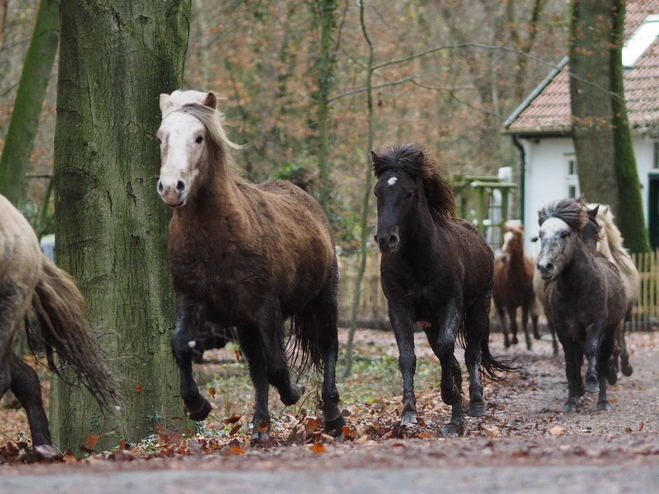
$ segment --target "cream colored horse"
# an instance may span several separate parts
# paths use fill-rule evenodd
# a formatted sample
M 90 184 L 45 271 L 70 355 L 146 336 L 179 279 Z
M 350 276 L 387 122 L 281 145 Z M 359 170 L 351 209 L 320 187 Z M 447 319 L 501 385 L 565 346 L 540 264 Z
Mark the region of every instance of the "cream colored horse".
M 44 458 L 51 459 L 58 454 L 51 442 L 47 419 L 43 406 L 37 373 L 12 351 L 12 342 L 31 308 L 35 311 L 46 349 L 46 354 L 50 369 L 59 373 L 60 367 L 56 366 L 53 357 L 56 351 L 60 365 L 70 367 L 77 374 L 79 382 L 89 389 L 99 402 L 107 408 L 111 400 L 116 398 L 113 379 L 98 357 L 92 336 L 84 298 L 67 273 L 57 267 L 41 252 L 38 240 L 29 223 L 7 199 L 0 195 L 0 398 L 10 389 L 26 411 L 35 451 Z

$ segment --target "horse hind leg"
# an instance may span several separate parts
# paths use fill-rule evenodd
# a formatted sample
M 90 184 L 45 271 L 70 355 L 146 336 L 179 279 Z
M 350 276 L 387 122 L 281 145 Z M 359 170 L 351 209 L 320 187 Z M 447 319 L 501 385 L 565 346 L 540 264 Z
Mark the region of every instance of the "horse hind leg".
M 192 420 L 199 421 L 206 419 L 212 408 L 210 402 L 202 397 L 192 374 L 193 346 L 198 331 L 201 326 L 201 318 L 200 309 L 179 299 L 177 326 L 171 340 L 171 347 L 179 370 L 180 380 L 180 389 L 186 415 Z
M 617 345 L 620 350 L 619 358 L 620 356 L 620 369 L 623 375 L 628 377 L 632 375 L 633 371 L 633 368 L 630 363 L 629 358 L 629 354 L 626 345 L 625 335 L 626 331 L 625 322 L 623 321 L 616 335 Z
M 32 368 L 18 357 L 12 353 L 9 364 L 11 379 L 10 388 L 25 410 L 27 416 L 35 451 L 43 458 L 47 460 L 54 459 L 58 454 L 57 449 L 52 445 L 49 430 L 47 417 L 43 405 L 40 386 L 37 374 Z

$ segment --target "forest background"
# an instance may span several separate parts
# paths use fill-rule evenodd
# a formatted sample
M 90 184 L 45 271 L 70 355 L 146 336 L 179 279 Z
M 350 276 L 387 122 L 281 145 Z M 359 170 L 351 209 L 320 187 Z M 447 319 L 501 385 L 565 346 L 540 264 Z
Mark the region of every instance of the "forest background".
M 563 0 L 411 0 L 396 2 L 365 1 L 365 22 L 373 47 L 373 149 L 378 150 L 391 145 L 413 142 L 425 143 L 449 174 L 495 175 L 499 167 L 512 166 L 516 178 L 519 173 L 519 155 L 509 136 L 502 134 L 502 123 L 532 90 L 567 53 L 569 3 Z M 231 0 L 220 2 L 193 0 L 190 40 L 186 61 L 184 89 L 212 90 L 222 95 L 221 108 L 226 114 L 231 139 L 246 146 L 239 159 L 252 181 L 278 177 L 293 178 L 318 194 L 318 94 L 320 42 L 318 3 L 295 0 Z M 357 1 L 338 1 L 336 15 L 333 80 L 328 81 L 330 104 L 328 159 L 331 219 L 343 252 L 349 253 L 359 248 L 360 214 L 369 149 L 369 127 L 365 86 L 369 49 L 363 34 Z M 7 131 L 20 75 L 37 14 L 39 0 L 0 0 L 7 7 L 0 54 L 0 148 Z M 48 88 L 31 162 L 26 215 L 34 215 L 44 196 L 53 164 L 57 61 Z

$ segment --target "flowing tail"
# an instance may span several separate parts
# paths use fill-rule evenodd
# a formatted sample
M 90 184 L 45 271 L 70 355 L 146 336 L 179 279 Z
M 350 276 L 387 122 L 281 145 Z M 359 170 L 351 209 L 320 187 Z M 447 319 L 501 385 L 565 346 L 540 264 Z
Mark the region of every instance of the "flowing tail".
M 500 377 L 499 372 L 507 373 L 519 371 L 519 367 L 514 365 L 514 363 L 517 357 L 507 358 L 495 358 L 491 353 L 489 347 L 489 334 L 488 337 L 483 338 L 481 345 L 481 364 L 480 371 L 481 375 L 495 381 L 502 381 L 506 378 L 501 376 Z
M 34 292 L 32 305 L 38 320 L 46 349 L 46 354 L 49 368 L 69 382 L 63 372 L 67 368 L 73 369 L 78 378 L 77 382 L 87 388 L 102 408 L 112 411 L 111 407 L 119 401 L 114 379 L 100 357 L 92 335 L 90 322 L 84 297 L 68 274 L 56 266 L 44 255 L 42 259 L 42 274 Z M 54 358 L 55 353 L 58 357 L 59 363 Z

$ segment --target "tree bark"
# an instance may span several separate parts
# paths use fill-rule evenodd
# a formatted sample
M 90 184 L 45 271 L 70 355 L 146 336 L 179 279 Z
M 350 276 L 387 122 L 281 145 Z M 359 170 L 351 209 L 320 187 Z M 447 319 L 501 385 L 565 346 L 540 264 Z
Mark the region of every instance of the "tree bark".
M 570 51 L 570 91 L 573 122 L 573 137 L 581 191 L 588 201 L 609 204 L 618 221 L 619 227 L 625 238 L 625 245 L 634 252 L 649 251 L 649 240 L 645 225 L 638 177 L 630 129 L 626 114 L 624 99 L 621 54 L 624 19 L 624 0 L 572 0 Z
M 631 132 L 626 110 L 624 95 L 622 59 L 622 47 L 624 43 L 624 21 L 626 0 L 613 0 L 617 14 L 613 20 L 615 41 L 612 45 L 612 63 L 611 67 L 613 96 L 612 101 L 616 155 L 615 162 L 616 174 L 619 186 L 619 201 L 620 209 L 617 214 L 618 225 L 624 239 L 626 248 L 635 253 L 651 252 L 651 248 L 648 231 L 645 222 L 642 201 L 641 190 Z
M 55 145 L 56 231 L 58 263 L 75 277 L 88 302 L 99 343 L 108 356 L 125 401 L 116 415 L 103 414 L 86 391 L 72 388 L 58 380 L 54 382 L 51 406 L 53 440 L 60 448 L 78 450 L 90 433 L 102 436 L 96 449 L 109 449 L 122 440 L 137 442 L 159 426 L 183 425 L 178 380 L 169 342 L 175 319 L 174 300 L 166 254 L 168 213 L 156 193 L 160 153 L 154 136 L 160 122 L 158 95 L 181 87 L 189 31 L 190 0 L 132 0 L 63 0 L 61 8 L 61 37 Z
M 333 33 L 336 27 L 336 0 L 322 0 L 316 3 L 315 12 L 320 29 L 320 43 L 316 67 L 318 82 L 318 88 L 314 98 L 316 102 L 316 128 L 320 185 L 319 190 L 319 203 L 331 220 L 330 201 L 330 194 L 331 188 L 329 162 L 328 163 L 330 124 L 330 106 L 329 101 L 330 93 L 335 83 L 334 71 L 335 65 L 335 56 L 333 38 Z
M 0 193 L 18 207 L 25 197 L 25 174 L 28 168 L 45 96 L 59 42 L 59 0 L 41 0 L 32 37 L 25 60 L 13 109 L 11 121 L 9 125 L 4 146 L 0 160 Z M 7 14 L 0 7 L 0 18 Z M 0 43 L 2 39 L 0 31 Z

